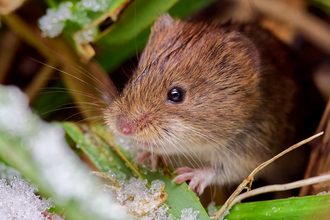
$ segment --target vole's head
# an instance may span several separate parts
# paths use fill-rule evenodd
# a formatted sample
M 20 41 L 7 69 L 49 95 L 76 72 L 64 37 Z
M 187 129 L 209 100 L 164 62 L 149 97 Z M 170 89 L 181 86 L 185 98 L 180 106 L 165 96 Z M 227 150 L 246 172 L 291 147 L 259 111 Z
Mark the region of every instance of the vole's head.
M 149 41 L 141 57 L 137 70 L 120 97 L 111 104 L 105 114 L 106 121 L 113 132 L 133 138 L 147 149 L 153 148 L 153 152 L 172 154 L 189 153 L 193 150 L 203 150 L 215 149 L 224 150 L 229 146 L 225 144 L 245 126 L 259 102 L 259 57 L 254 45 L 237 31 L 231 31 L 228 27 L 212 26 L 201 23 L 190 23 L 179 21 L 174 21 L 170 16 L 166 15 L 159 18 L 152 29 Z

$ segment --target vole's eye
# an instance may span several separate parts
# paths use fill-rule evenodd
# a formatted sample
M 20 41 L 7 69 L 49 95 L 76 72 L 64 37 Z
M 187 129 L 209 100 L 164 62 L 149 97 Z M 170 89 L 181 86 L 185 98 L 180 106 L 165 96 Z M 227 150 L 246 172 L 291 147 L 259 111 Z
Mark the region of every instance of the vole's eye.
M 184 100 L 185 92 L 182 88 L 178 87 L 174 87 L 169 90 L 167 95 L 167 99 L 173 102 L 179 103 L 183 101 Z

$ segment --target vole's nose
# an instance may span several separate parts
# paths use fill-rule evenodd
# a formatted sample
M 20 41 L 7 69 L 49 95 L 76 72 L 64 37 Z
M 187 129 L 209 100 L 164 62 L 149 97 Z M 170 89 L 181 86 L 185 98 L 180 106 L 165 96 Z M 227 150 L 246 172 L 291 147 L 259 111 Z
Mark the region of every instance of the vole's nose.
M 134 123 L 127 118 L 128 117 L 122 116 L 124 117 L 120 117 L 117 121 L 117 124 L 118 130 L 122 133 L 126 135 L 129 135 L 133 133 L 135 129 L 135 127 Z

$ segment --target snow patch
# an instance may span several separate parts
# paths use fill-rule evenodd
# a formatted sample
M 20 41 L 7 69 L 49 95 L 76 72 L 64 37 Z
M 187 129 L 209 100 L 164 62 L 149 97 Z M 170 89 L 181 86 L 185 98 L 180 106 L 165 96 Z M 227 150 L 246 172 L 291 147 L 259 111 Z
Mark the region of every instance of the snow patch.
M 40 197 L 35 195 L 37 189 L 31 186 L 24 180 L 18 178 L 14 178 L 9 185 L 5 179 L 0 179 L 0 215 L 2 220 L 44 220 L 48 219 L 41 213 L 46 211 L 52 207 L 50 200 L 40 199 Z

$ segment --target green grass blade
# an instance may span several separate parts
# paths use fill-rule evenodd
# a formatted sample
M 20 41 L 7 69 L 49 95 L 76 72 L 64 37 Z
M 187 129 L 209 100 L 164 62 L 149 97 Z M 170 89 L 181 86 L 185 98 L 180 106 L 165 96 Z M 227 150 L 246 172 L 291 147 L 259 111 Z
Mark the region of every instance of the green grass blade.
M 135 171 L 134 169 L 137 169 L 133 163 L 128 151 L 117 145 L 115 145 L 112 136 L 105 130 L 99 127 L 92 127 L 88 129 L 86 126 L 82 126 L 84 131 L 90 131 L 85 134 L 79 126 L 69 122 L 61 123 L 61 124 L 71 138 L 75 141 L 91 160 L 102 172 L 106 172 L 110 169 L 117 169 L 115 164 L 110 165 L 115 159 L 120 162 L 119 166 L 123 167 L 124 160 L 128 166 L 126 168 L 130 167 L 138 176 L 148 179 L 149 183 L 156 179 L 162 180 L 165 184 L 165 191 L 169 196 L 165 203 L 171 208 L 169 212 L 176 218 L 180 218 L 182 209 L 187 208 L 191 208 L 195 211 L 199 211 L 198 219 L 203 220 L 208 220 L 210 219 L 208 215 L 193 192 L 189 190 L 187 184 L 185 183 L 178 185 L 174 184 L 168 176 L 172 176 L 172 173 L 166 171 L 166 175 L 155 172 L 149 172 L 141 174 L 139 170 Z M 104 144 L 96 146 L 95 142 L 90 140 L 97 140 L 101 139 L 106 141 Z M 118 150 L 120 155 L 114 155 L 115 151 L 109 146 L 112 146 Z M 120 171 L 123 172 L 129 177 L 131 177 L 131 171 Z M 109 161 L 105 158 L 111 153 L 113 160 Z M 103 150 L 98 148 L 105 148 Z M 109 163 L 107 166 L 106 163 Z M 108 155 L 104 156 L 104 154 Z
M 142 50 L 146 43 L 148 39 L 150 32 L 150 28 L 156 18 L 160 14 L 156 14 L 158 15 L 150 17 L 148 21 L 148 25 L 142 24 L 138 31 L 134 32 L 125 32 L 125 36 L 131 34 L 133 35 L 127 38 L 131 40 L 125 40 L 126 43 L 123 43 L 120 37 L 116 38 L 114 36 L 121 34 L 115 32 L 123 32 L 120 28 L 112 29 L 111 32 L 112 34 L 110 38 L 110 33 L 107 34 L 97 43 L 105 49 L 102 53 L 96 56 L 96 59 L 104 69 L 106 72 L 110 72 L 117 68 L 121 65 L 127 60 L 138 52 Z M 180 0 L 168 11 L 170 15 L 176 18 L 183 18 L 200 10 L 207 6 L 216 0 Z M 135 26 L 141 24 L 135 22 L 141 20 L 138 13 L 136 15 L 134 8 L 129 11 L 123 12 L 128 14 L 125 16 L 131 18 L 129 19 L 125 18 L 125 22 L 133 22 Z M 111 40 L 107 41 L 108 36 Z
M 232 220 L 242 219 L 247 220 L 326 220 L 330 219 L 330 195 L 320 195 L 318 196 L 311 196 L 282 199 L 266 201 L 254 202 L 237 204 L 230 210 L 230 214 L 223 219 Z
M 125 165 L 125 163 L 112 148 L 99 137 L 91 131 L 86 125 L 82 125 L 79 127 L 73 123 L 65 122 L 60 124 L 67 133 L 79 147 L 91 160 L 96 167 L 102 172 L 107 172 L 110 170 L 117 175 L 125 174 L 126 178 L 132 177 L 132 173 L 130 169 Z
M 192 190 L 188 190 L 188 185 L 185 183 L 179 185 L 172 183 L 173 175 L 172 177 L 172 172 L 165 168 L 165 175 L 158 172 L 147 172 L 144 177 L 148 179 L 149 183 L 154 180 L 158 179 L 162 180 L 165 184 L 165 191 L 169 196 L 166 201 L 166 203 L 171 209 L 171 213 L 176 217 L 181 217 L 181 210 L 185 208 L 191 208 L 195 211 L 199 211 L 198 219 L 209 219 L 209 217 L 205 210 L 200 203 L 198 199 L 195 195 Z M 108 142 L 113 143 L 113 139 L 109 133 L 103 129 L 98 127 L 99 135 L 101 135 L 103 139 L 108 140 Z M 126 156 L 128 152 L 119 146 L 116 145 L 117 148 L 121 150 Z M 130 161 L 132 159 L 129 157 Z
M 173 216 L 179 218 L 181 215 L 181 210 L 185 208 L 191 208 L 195 211 L 200 211 L 196 219 L 203 220 L 210 220 L 210 218 L 198 199 L 192 190 L 188 190 L 188 186 L 186 183 L 178 184 L 172 183 L 172 179 L 171 179 L 164 175 L 157 172 L 150 172 L 146 174 L 146 178 L 150 181 L 157 179 L 162 180 L 165 184 L 165 191 L 169 196 L 166 201 L 166 204 L 171 208 L 171 212 Z
M 170 15 L 174 17 L 183 18 L 188 16 L 206 7 L 212 3 L 216 1 L 214 0 L 181 0 L 168 11 Z
M 108 29 L 101 33 L 99 35 L 94 41 L 104 46 L 111 46 L 118 47 L 118 45 L 124 45 L 132 40 L 145 29 L 151 26 L 154 21 L 160 14 L 164 13 L 170 9 L 179 0 L 166 0 L 168 1 L 160 0 L 136 0 L 129 4 L 126 8 L 121 15 L 119 20 L 108 28 Z

